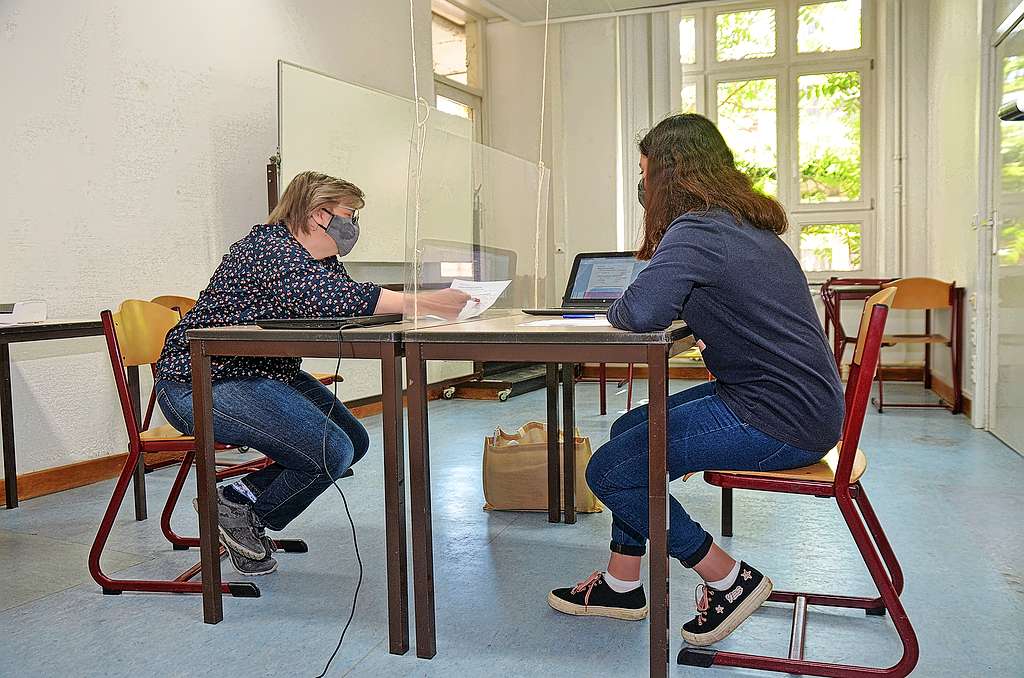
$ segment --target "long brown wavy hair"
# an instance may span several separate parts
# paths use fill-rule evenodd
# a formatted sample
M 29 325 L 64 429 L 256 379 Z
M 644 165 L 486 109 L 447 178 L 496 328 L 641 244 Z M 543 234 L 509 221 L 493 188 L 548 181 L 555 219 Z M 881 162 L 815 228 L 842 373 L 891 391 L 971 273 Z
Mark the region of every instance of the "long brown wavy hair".
M 698 114 L 677 114 L 662 120 L 639 141 L 639 150 L 648 160 L 644 181 L 645 204 L 644 239 L 636 257 L 644 261 L 651 258 L 670 224 L 681 215 L 693 211 L 706 211 L 714 207 L 723 208 L 739 221 L 744 221 L 754 227 L 782 234 L 788 227 L 785 211 L 777 201 L 753 188 L 751 179 L 736 168 L 734 156 L 714 123 Z

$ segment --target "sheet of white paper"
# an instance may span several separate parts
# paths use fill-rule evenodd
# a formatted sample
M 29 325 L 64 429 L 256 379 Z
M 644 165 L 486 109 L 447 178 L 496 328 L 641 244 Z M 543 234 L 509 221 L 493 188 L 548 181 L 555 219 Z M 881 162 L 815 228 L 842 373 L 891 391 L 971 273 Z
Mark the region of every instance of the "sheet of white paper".
M 532 321 L 520 324 L 519 326 L 528 327 L 611 327 L 604 315 L 591 318 L 556 318 Z
M 464 320 L 478 316 L 491 307 L 512 281 L 468 281 L 460 279 L 452 280 L 451 288 L 462 291 L 479 301 L 470 300 L 458 315 L 458 320 Z

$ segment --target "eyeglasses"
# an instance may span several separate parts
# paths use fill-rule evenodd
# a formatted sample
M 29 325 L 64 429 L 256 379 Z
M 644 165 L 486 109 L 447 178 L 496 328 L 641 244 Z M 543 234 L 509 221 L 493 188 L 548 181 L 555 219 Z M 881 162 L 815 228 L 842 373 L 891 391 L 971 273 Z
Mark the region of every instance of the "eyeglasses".
M 343 218 L 350 218 L 354 220 L 358 220 L 359 211 L 358 209 L 346 207 L 341 207 L 342 210 L 347 210 L 351 214 L 338 214 L 326 208 L 321 208 L 323 209 L 333 216 L 337 216 Z

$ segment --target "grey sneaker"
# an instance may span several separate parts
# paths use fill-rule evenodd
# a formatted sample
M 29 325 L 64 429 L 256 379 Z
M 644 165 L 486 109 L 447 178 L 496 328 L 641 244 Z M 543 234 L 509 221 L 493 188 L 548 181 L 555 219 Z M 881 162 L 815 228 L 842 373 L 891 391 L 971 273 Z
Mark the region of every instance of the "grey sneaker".
M 218 487 L 217 492 L 218 518 L 219 535 L 221 540 L 229 550 L 233 550 L 248 558 L 259 561 L 270 555 L 262 538 L 262 526 L 252 511 L 250 506 L 246 504 L 235 503 L 224 496 L 222 488 Z M 193 506 L 198 513 L 198 499 L 193 499 Z
M 238 551 L 223 539 L 220 540 L 227 553 L 228 558 L 232 566 L 239 574 L 247 576 L 259 576 L 272 573 L 277 570 L 278 564 L 276 560 L 270 555 L 258 560 L 252 559 Z

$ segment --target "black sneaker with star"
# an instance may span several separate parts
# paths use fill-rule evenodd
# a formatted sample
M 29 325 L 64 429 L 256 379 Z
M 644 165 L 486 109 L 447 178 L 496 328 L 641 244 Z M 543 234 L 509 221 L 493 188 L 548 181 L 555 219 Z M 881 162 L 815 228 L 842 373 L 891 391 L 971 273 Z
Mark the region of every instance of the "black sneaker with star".
M 731 587 L 726 591 L 720 591 L 701 583 L 697 588 L 696 602 L 697 614 L 695 618 L 683 625 L 681 632 L 683 639 L 691 645 L 704 646 L 712 644 L 725 638 L 753 613 L 772 593 L 772 583 L 770 579 L 744 562 L 741 562 L 739 575 Z
M 628 592 L 620 593 L 613 590 L 604 579 L 603 572 L 594 572 L 590 577 L 573 587 L 555 589 L 548 594 L 548 603 L 553 609 L 567 614 L 581 616 L 599 616 L 632 621 L 641 620 L 646 617 L 648 610 L 647 600 L 642 585 Z

